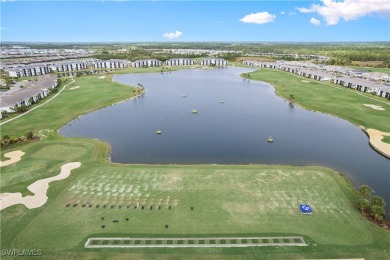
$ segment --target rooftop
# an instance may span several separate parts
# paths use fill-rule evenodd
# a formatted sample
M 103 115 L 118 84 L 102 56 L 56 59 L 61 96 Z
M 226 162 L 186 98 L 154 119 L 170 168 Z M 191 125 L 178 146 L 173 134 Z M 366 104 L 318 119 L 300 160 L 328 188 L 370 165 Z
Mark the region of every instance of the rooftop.
M 23 81 L 16 84 L 14 88 L 9 91 L 1 93 L 0 99 L 1 107 L 13 107 L 18 103 L 30 98 L 42 92 L 42 90 L 48 89 L 51 86 L 56 83 L 57 79 L 57 75 L 45 75 L 38 77 L 37 81 L 34 80 L 30 81 Z M 20 88 L 21 85 L 24 88 Z

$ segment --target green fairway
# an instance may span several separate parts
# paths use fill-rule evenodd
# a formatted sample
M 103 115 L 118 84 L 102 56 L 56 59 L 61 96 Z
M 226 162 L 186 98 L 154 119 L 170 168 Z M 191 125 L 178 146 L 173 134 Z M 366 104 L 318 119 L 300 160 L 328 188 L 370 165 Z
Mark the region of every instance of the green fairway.
M 56 131 L 64 124 L 68 122 L 77 116 L 82 115 L 108 105 L 130 98 L 134 95 L 132 87 L 112 82 L 110 77 L 101 80 L 98 76 L 83 77 L 75 78 L 75 82 L 67 87 L 60 95 L 47 104 L 31 112 L 28 115 L 1 126 L 2 135 L 19 136 L 25 135 L 29 130 L 36 134 L 39 133 L 44 136 L 49 135 Z M 78 89 L 73 87 L 79 86 Z
M 35 143 L 25 149 L 26 155 L 16 166 L 2 168 L 2 191 L 22 191 L 34 179 L 56 175 L 62 162 L 78 160 L 82 162 L 82 167 L 74 171 L 69 178 L 51 184 L 48 203 L 41 208 L 28 210 L 22 206 L 14 206 L 2 211 L 2 248 L 39 248 L 46 252 L 75 250 L 81 253 L 88 237 L 114 236 L 147 237 L 266 236 L 288 236 L 303 235 L 312 250 L 276 249 L 269 253 L 293 252 L 295 256 L 302 255 L 310 256 L 317 250 L 333 249 L 321 256 L 337 257 L 344 254 L 352 256 L 388 255 L 382 250 L 390 245 L 390 234 L 366 221 L 354 207 L 354 191 L 341 175 L 325 168 L 317 167 L 273 166 L 250 165 L 244 166 L 204 165 L 181 166 L 177 165 L 124 165 L 103 163 L 108 147 L 101 142 L 62 139 Z M 298 207 L 300 203 L 309 203 L 314 211 L 312 216 L 301 216 Z M 239 248 L 233 254 L 245 254 L 245 249 Z M 175 252 L 180 255 L 195 249 L 186 249 Z M 219 249 L 223 253 L 233 252 L 227 249 Z M 210 253 L 214 249 L 206 249 L 203 253 Z M 338 252 L 337 248 L 343 248 L 343 253 Z M 66 149 L 74 149 L 67 155 Z M 50 154 L 46 162 L 44 154 Z M 35 168 L 27 168 L 32 165 L 40 165 Z M 25 180 L 19 184 L 16 180 Z
M 201 235 L 257 233 L 303 234 L 322 244 L 343 245 L 365 245 L 373 242 L 367 225 L 350 202 L 345 192 L 346 186 L 341 177 L 324 169 L 309 168 L 305 169 L 296 169 L 292 167 L 250 166 L 245 167 L 223 166 L 109 166 L 86 170 L 71 184 L 67 185 L 57 198 L 24 230 L 15 238 L 22 248 L 27 246 L 66 249 L 76 247 L 84 238 L 91 234 L 104 233 L 142 234 L 147 237 L 151 235 L 185 235 L 190 234 Z M 300 215 L 298 208 L 300 203 L 310 203 L 315 213 L 310 217 Z M 58 236 L 59 233 L 66 233 L 66 237 Z M 100 228 L 102 224 L 106 225 L 105 229 Z M 166 223 L 170 228 L 165 228 Z
M 351 185 L 338 173 L 322 167 L 313 167 L 269 165 L 126 165 L 110 163 L 107 159 L 110 148 L 108 144 L 97 140 L 76 138 L 65 138 L 58 136 L 57 131 L 61 125 L 82 114 L 134 96 L 132 87 L 110 82 L 110 77 L 89 76 L 76 78 L 76 82 L 48 104 L 2 127 L 2 134 L 21 135 L 30 130 L 40 133 L 43 138 L 39 141 L 1 151 L 2 159 L 4 153 L 19 149 L 26 153 L 16 164 L 1 168 L 0 192 L 21 192 L 25 195 L 30 195 L 27 186 L 37 180 L 57 175 L 63 163 L 81 161 L 81 167 L 72 171 L 71 175 L 67 178 L 50 184 L 47 203 L 42 207 L 30 210 L 20 204 L 1 211 L 1 249 L 28 248 L 42 249 L 42 256 L 49 259 L 110 258 L 157 259 L 187 258 L 284 259 L 309 258 L 352 258 L 385 259 L 390 257 L 390 233 L 365 220 L 355 207 L 356 194 Z M 226 248 L 167 248 L 85 249 L 84 245 L 89 237 L 173 238 L 242 237 L 301 237 L 307 242 L 309 246 Z M 298 208 L 300 203 L 309 203 L 313 209 L 312 216 L 302 216 Z M 297 102 L 304 99 L 303 93 L 292 87 L 286 92 L 288 96 L 292 90 Z M 271 78 L 273 71 L 264 70 L 252 74 Z M 335 89 L 316 83 L 305 83 L 314 88 Z M 381 111 L 374 111 L 369 117 L 382 117 Z M 286 79 L 298 86 L 293 79 L 302 79 L 292 76 Z M 278 72 L 276 79 L 290 74 Z M 386 131 L 386 123 L 378 123 Z
M 390 118 L 390 102 L 383 98 L 351 89 L 346 88 L 327 82 L 322 82 L 298 76 L 294 74 L 278 70 L 268 69 L 263 69 L 250 73 L 250 79 L 265 81 L 275 86 L 277 94 L 288 99 L 293 95 L 293 102 L 302 106 L 307 109 L 331 114 L 347 120 L 357 125 L 367 128 L 371 128 L 385 132 L 390 132 L 390 124 L 388 119 Z M 376 110 L 363 105 L 370 104 L 380 106 L 386 110 Z

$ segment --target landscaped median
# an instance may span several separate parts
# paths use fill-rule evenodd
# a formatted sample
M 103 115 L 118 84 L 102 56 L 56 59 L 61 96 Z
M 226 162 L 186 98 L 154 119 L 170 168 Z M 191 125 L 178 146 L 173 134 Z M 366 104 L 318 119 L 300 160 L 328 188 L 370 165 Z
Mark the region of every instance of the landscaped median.
M 301 106 L 307 109 L 337 116 L 351 122 L 365 130 L 379 131 L 383 133 L 382 137 L 390 135 L 390 101 L 367 93 L 363 93 L 359 91 L 342 87 L 329 82 L 322 82 L 306 78 L 290 73 L 278 70 L 262 68 L 262 69 L 249 74 L 249 78 L 255 80 L 260 80 L 272 84 L 276 89 L 276 93 L 280 96 L 289 100 L 293 103 Z M 378 151 L 386 157 L 390 158 L 390 144 L 382 141 L 382 138 L 373 138 L 374 135 L 369 134 L 371 145 Z

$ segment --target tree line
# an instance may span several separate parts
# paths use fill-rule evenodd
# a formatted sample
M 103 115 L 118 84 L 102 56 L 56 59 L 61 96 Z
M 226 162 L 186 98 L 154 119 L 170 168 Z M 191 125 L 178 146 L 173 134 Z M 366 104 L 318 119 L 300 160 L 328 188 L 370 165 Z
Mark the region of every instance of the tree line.
M 385 207 L 386 203 L 385 203 L 384 199 L 379 196 L 373 196 L 373 190 L 371 187 L 366 185 L 362 185 L 359 190 L 359 197 L 357 201 L 357 206 L 358 208 L 363 214 L 368 215 L 377 221 L 383 221 L 385 217 Z

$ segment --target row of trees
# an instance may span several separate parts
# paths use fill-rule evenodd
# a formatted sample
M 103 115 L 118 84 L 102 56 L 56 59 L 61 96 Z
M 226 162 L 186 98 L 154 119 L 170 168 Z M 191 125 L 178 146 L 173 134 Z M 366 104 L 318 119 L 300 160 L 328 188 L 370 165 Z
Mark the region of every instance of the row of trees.
M 103 60 L 114 59 L 135 60 L 144 59 L 157 59 L 163 61 L 163 62 L 169 59 L 174 58 L 193 58 L 202 57 L 206 55 L 188 54 L 189 55 L 180 54 L 175 54 L 167 52 L 168 53 L 155 53 L 155 51 L 143 49 L 132 49 L 122 52 L 117 52 L 105 50 L 100 51 L 93 55 L 93 57 L 99 59 Z
M 16 137 L 12 137 L 8 135 L 4 135 L 1 139 L 1 148 L 4 148 L 14 144 L 17 144 L 25 142 L 34 138 L 34 135 L 32 131 L 30 131 L 25 135 L 27 136 Z
M 105 60 L 110 59 L 124 59 L 131 60 L 149 58 L 154 58 L 164 61 L 171 58 L 178 58 L 183 57 L 194 58 L 207 55 L 206 54 L 198 55 L 185 55 L 156 52 L 156 50 L 175 48 L 191 48 L 214 49 L 236 51 L 241 51 L 243 54 L 233 53 L 229 53 L 223 54 L 219 57 L 232 61 L 238 56 L 254 53 L 275 53 L 280 54 L 317 55 L 326 56 L 332 58 L 327 63 L 337 65 L 350 65 L 354 61 L 373 61 L 380 62 L 376 66 L 386 67 L 390 67 L 390 44 L 384 43 L 351 43 L 347 44 L 339 43 L 317 43 L 307 44 L 292 43 L 288 44 L 276 43 L 269 44 L 259 43 L 234 44 L 222 43 L 217 44 L 213 43 L 193 44 L 179 46 L 167 44 L 162 44 L 157 44 L 123 46 L 126 51 L 117 52 L 116 50 L 105 48 L 97 52 L 93 57 Z M 293 60 L 300 60 L 304 59 L 303 57 L 297 58 L 290 56 L 277 57 L 278 59 Z
M 378 196 L 373 196 L 373 190 L 370 186 L 364 185 L 362 185 L 359 190 L 359 194 L 360 196 L 357 202 L 357 206 L 361 211 L 361 212 L 365 213 L 369 215 L 373 218 L 378 221 L 382 221 L 384 219 L 385 215 L 385 207 L 386 203 L 385 203 L 384 199 Z

